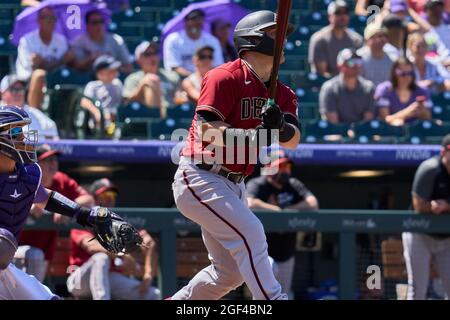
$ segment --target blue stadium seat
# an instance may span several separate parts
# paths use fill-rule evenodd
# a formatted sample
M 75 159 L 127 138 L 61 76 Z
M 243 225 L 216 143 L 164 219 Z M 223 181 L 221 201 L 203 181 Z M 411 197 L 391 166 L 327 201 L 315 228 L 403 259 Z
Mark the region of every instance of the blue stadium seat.
M 160 110 L 157 108 L 149 108 L 137 102 L 133 102 L 126 105 L 120 106 L 117 112 L 117 122 L 122 123 L 128 118 L 150 119 L 160 119 Z
M 166 118 L 168 119 L 163 119 L 155 121 L 149 122 L 150 128 L 149 134 L 151 138 L 155 139 L 164 140 L 169 140 L 174 130 L 183 129 L 187 130 L 190 126 L 192 122 L 192 119 L 180 119 Z
M 195 106 L 191 104 L 183 104 L 181 105 L 172 107 L 167 109 L 167 117 L 170 118 L 178 119 L 183 118 L 188 118 L 192 119 L 194 117 L 195 111 Z
M 299 103 L 298 112 L 298 117 L 302 120 L 300 121 L 309 120 L 316 120 L 320 118 L 319 109 L 318 103 L 308 102 L 304 102 L 300 101 Z
M 399 126 L 392 126 L 382 121 L 375 120 L 358 123 L 355 123 L 353 128 L 354 136 L 354 141 L 361 143 L 398 143 L 405 134 L 404 128 Z
M 267 8 L 266 0 L 234 0 L 234 2 L 246 8 L 254 10 L 260 10 L 264 8 Z
M 422 144 L 426 143 L 439 144 L 443 136 L 444 136 L 450 132 L 450 123 L 441 123 L 434 121 L 417 121 L 409 125 L 409 133 L 408 142 L 414 144 Z
M 435 105 L 432 109 L 432 115 L 433 119 L 438 119 L 446 122 L 450 122 L 450 105 L 445 105 L 443 106 L 439 105 Z
M 63 68 L 47 74 L 47 85 L 49 88 L 62 89 L 60 88 L 67 89 L 83 87 L 90 81 L 93 80 L 93 75 L 89 73 L 85 72 L 79 72 L 72 69 L 67 68 Z
M 347 141 L 348 131 L 351 125 L 345 124 L 333 124 L 327 121 L 323 120 L 313 120 L 304 122 L 304 132 L 302 140 L 308 143 L 324 142 L 328 142 L 341 143 Z
M 141 119 L 137 118 L 133 119 L 128 117 L 124 122 L 119 125 L 118 130 L 118 135 L 120 139 L 147 139 L 149 135 L 149 119 Z
M 319 91 L 308 89 L 298 88 L 294 90 L 297 96 L 301 102 L 309 102 L 318 103 L 319 99 Z

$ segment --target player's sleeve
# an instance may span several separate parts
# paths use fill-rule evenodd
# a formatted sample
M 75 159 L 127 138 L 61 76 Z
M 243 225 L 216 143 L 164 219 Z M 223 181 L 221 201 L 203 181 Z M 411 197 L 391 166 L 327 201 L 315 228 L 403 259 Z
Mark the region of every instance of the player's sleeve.
M 72 229 L 70 232 L 70 237 L 72 242 L 78 246 L 80 246 L 81 241 L 85 238 L 87 237 L 91 237 L 93 236 L 92 233 L 86 230 L 78 229 Z
M 17 57 L 16 64 L 17 76 L 21 79 L 26 80 L 31 76 L 32 70 L 31 54 L 32 54 L 31 50 L 29 48 L 27 39 L 26 35 L 20 39 L 19 44 L 17 51 L 18 52 Z
M 280 85 L 284 86 L 282 104 L 279 105 L 284 115 L 287 122 L 295 125 L 299 128 L 298 111 L 298 99 L 295 93 L 289 88 L 282 84 Z
M 254 179 L 249 180 L 246 185 L 246 193 L 247 197 L 252 198 L 259 199 L 264 201 L 263 191 L 259 182 L 257 178 L 252 178 Z
M 290 181 L 290 183 L 293 188 L 301 198 L 305 199 L 309 196 L 313 196 L 313 193 L 299 180 L 295 178 L 291 178 Z
M 73 179 L 66 175 L 64 177 L 64 187 L 65 193 L 68 198 L 72 200 L 74 200 L 79 197 L 84 195 L 88 195 L 89 193 Z
M 197 105 L 196 111 L 207 111 L 216 114 L 220 119 L 220 120 L 225 122 L 230 114 L 232 107 L 236 104 L 236 100 L 238 96 L 237 86 L 238 86 L 232 74 L 224 69 L 218 68 L 212 70 L 205 75 L 202 85 L 199 99 Z
M 434 183 L 437 173 L 437 169 L 433 167 L 430 161 L 434 161 L 436 159 L 431 159 L 433 160 L 428 160 L 422 163 L 418 168 L 415 174 L 412 189 L 412 193 L 416 195 L 425 200 L 430 200 L 433 191 Z

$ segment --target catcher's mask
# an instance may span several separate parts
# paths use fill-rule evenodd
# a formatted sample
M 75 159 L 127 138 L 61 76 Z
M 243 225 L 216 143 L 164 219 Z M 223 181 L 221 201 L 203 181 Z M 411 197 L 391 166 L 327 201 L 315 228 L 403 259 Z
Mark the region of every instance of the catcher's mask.
M 37 130 L 29 130 L 29 126 L 31 120 L 26 112 L 19 108 L 14 106 L 5 106 L 0 108 L 0 153 L 13 160 L 22 164 L 33 163 L 37 161 L 36 153 L 35 149 L 37 141 Z

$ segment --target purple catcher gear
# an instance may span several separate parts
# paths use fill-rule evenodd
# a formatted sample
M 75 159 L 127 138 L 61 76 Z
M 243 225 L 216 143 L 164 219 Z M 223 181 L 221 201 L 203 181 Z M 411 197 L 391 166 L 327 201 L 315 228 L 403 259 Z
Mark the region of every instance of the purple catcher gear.
M 0 106 L 0 153 L 17 162 L 24 164 L 36 162 L 36 158 L 35 145 L 37 141 L 37 130 L 24 130 L 24 127 L 26 127 L 31 123 L 31 119 L 27 113 L 19 107 L 13 106 Z

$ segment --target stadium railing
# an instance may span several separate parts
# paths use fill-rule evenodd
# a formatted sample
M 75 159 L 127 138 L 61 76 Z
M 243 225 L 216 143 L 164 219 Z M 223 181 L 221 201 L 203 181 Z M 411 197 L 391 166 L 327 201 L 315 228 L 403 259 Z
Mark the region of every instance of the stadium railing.
M 358 262 L 357 234 L 387 234 L 407 232 L 428 233 L 448 233 L 450 229 L 450 216 L 417 215 L 410 211 L 343 210 L 321 210 L 317 212 L 297 212 L 288 210 L 282 213 L 273 214 L 273 212 L 256 212 L 264 225 L 266 232 L 289 232 L 304 231 L 311 232 L 316 231 L 334 233 L 338 233 L 338 295 L 339 299 L 356 299 L 358 290 L 357 286 L 359 278 Z M 199 231 L 198 225 L 182 216 L 176 209 L 148 208 L 119 208 L 114 210 L 137 227 L 147 229 L 150 233 L 159 233 L 160 251 L 160 274 L 158 278 L 163 297 L 168 297 L 176 291 L 177 287 L 176 270 L 177 266 L 176 249 L 177 231 Z M 76 225 L 58 226 L 52 223 L 51 217 L 45 217 L 26 226 L 27 228 L 40 229 L 57 229 L 66 230 L 76 227 Z

